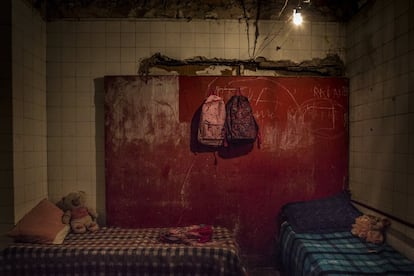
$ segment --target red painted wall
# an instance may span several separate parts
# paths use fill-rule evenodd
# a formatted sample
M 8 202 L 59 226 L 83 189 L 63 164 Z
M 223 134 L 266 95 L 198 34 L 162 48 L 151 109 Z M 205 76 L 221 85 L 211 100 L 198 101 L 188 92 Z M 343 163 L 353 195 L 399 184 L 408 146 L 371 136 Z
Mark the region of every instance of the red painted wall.
M 106 94 L 105 99 L 105 140 L 107 203 L 107 225 L 127 227 L 165 227 L 204 223 L 225 226 L 233 230 L 244 254 L 270 259 L 274 251 L 274 241 L 277 230 L 277 215 L 282 205 L 288 202 L 323 197 L 340 191 L 347 184 L 348 144 L 347 112 L 348 108 L 348 80 L 343 78 L 298 77 L 182 77 L 172 76 L 152 77 L 146 82 L 135 76 L 105 77 Z M 210 91 L 214 90 L 227 101 L 235 92 L 235 88 L 240 88 L 242 94 L 249 98 L 262 135 L 262 147 L 224 148 L 213 152 L 197 144 L 195 137 L 201 104 Z

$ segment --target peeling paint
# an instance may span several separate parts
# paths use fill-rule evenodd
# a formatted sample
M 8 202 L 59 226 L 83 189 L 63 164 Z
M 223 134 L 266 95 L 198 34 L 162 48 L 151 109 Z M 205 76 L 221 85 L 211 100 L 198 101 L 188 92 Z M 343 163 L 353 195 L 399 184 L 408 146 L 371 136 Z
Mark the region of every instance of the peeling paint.
M 345 72 L 345 68 L 344 63 L 337 54 L 329 54 L 324 58 L 315 58 L 298 62 L 287 60 L 268 60 L 263 57 L 258 57 L 246 60 L 242 60 L 215 58 L 197 57 L 181 60 L 171 58 L 156 52 L 155 54 L 147 58 L 141 59 L 139 67 L 138 74 L 143 77 L 148 77 L 148 75 L 153 75 L 160 74 L 164 75 L 173 74 L 192 76 L 199 75 L 241 75 L 245 74 L 252 75 L 256 75 L 260 72 L 261 76 L 292 75 L 303 75 L 336 76 L 342 76 Z
M 179 72 L 175 70 L 168 70 L 164 68 L 156 67 L 151 67 L 149 73 L 151 75 L 179 75 Z
M 215 66 L 211 65 L 213 66 L 208 66 L 208 67 L 202 70 L 196 71 L 196 75 L 236 75 L 237 73 L 235 69 L 229 66 Z
M 171 140 L 171 135 L 178 127 L 178 81 L 177 77 L 166 77 L 162 79 L 157 78 L 153 78 L 146 84 L 138 79 L 132 81 L 125 78 L 119 77 L 115 85 L 109 88 L 106 94 L 107 102 L 111 102 L 112 108 L 112 117 L 111 132 L 113 135 L 112 142 L 115 147 L 119 147 L 121 144 L 133 142 L 141 143 L 143 142 L 149 145 L 155 146 L 159 144 L 167 143 Z M 139 92 L 139 97 L 135 96 Z

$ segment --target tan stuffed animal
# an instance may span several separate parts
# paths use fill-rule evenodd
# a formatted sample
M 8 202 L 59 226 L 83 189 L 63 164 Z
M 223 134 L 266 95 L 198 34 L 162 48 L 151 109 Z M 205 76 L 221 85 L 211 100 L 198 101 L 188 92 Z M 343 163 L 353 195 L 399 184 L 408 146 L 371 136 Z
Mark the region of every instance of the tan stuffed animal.
M 61 199 L 57 204 L 64 212 L 64 214 L 62 218 L 62 222 L 66 224 L 70 224 L 71 228 L 74 233 L 84 233 L 87 231 L 95 232 L 99 229 L 99 225 L 96 223 L 97 213 L 92 209 L 87 207 L 86 202 L 86 194 L 82 191 L 70 193 Z
M 390 221 L 385 218 L 380 218 L 370 215 L 363 215 L 356 218 L 355 222 L 352 226 L 352 231 L 351 229 L 352 234 L 360 238 L 372 243 L 384 243 L 384 237 L 386 228 L 390 225 Z

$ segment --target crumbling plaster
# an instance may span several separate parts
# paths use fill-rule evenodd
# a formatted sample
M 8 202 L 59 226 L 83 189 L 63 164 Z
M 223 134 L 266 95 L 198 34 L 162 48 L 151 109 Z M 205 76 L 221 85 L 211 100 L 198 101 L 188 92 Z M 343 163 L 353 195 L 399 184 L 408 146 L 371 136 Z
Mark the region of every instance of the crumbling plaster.
M 299 6 L 306 11 L 310 20 L 325 21 L 347 21 L 358 11 L 360 7 L 373 0 L 342 0 L 338 1 L 326 0 L 297 1 L 281 0 L 273 0 L 269 1 L 259 0 L 210 0 L 206 1 L 176 0 L 77 0 L 25 0 L 32 4 L 36 9 L 40 10 L 44 17 L 50 20 L 65 18 L 161 18 L 178 18 L 190 20 L 195 18 L 200 19 L 241 19 L 246 18 L 255 19 L 284 20 L 291 15 L 291 9 Z

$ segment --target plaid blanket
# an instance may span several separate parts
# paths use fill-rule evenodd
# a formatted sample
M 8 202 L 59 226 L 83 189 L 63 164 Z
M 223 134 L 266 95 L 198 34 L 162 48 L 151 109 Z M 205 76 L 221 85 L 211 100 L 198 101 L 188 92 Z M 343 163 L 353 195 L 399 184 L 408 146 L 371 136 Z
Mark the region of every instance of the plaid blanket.
M 19 243 L 14 243 L 3 250 L 0 256 L 0 275 L 158 275 L 244 275 L 244 269 L 238 254 L 238 247 L 233 237 L 227 229 L 220 227 L 213 227 L 213 241 L 198 245 L 169 244 L 160 242 L 160 233 L 167 230 L 165 228 L 137 229 L 103 228 L 96 233 L 76 234 L 69 234 L 62 245 L 50 245 Z
M 287 275 L 395 275 L 414 275 L 414 263 L 409 260 L 405 257 L 386 244 L 380 245 L 370 244 L 362 241 L 358 238 L 353 236 L 350 232 L 341 232 L 322 234 L 295 233 L 287 222 L 283 222 L 280 233 L 280 252 L 281 261 Z

